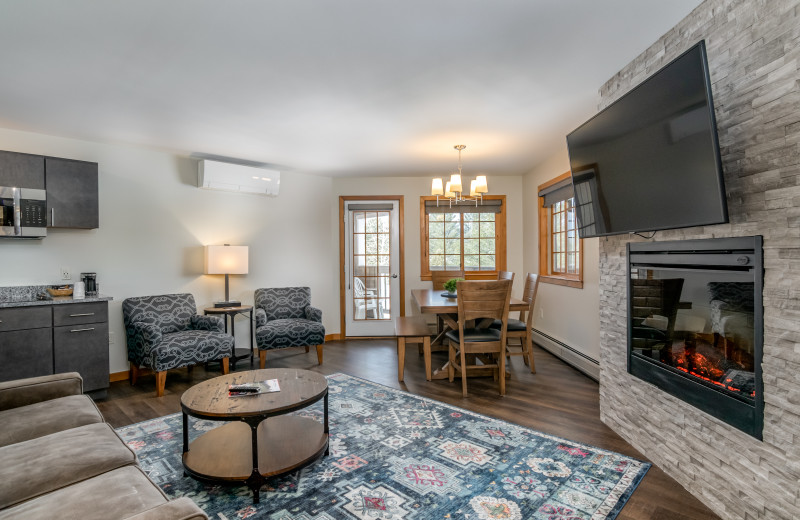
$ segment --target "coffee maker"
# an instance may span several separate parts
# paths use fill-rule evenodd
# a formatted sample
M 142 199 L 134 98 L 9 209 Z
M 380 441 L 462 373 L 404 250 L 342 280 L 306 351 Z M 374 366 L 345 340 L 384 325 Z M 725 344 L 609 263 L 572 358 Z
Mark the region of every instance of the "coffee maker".
M 80 276 L 81 280 L 84 282 L 85 288 L 85 293 L 86 297 L 93 297 L 98 295 L 98 285 L 96 279 L 96 273 L 81 273 Z

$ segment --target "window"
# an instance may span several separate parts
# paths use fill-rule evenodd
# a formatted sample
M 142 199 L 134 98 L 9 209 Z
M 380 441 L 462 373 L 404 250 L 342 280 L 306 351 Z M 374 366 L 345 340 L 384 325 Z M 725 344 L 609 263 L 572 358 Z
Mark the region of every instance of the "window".
M 570 173 L 567 172 L 539 186 L 538 192 L 539 198 L 539 273 L 543 282 L 582 288 L 582 242 L 578 237 L 575 205 L 573 195 Z
M 432 271 L 441 270 L 465 270 L 465 277 L 472 279 L 490 279 L 496 277 L 498 271 L 506 269 L 506 233 L 505 196 L 488 196 L 483 197 L 483 203 L 477 206 L 472 202 L 464 202 L 451 205 L 447 199 L 440 199 L 437 207 L 436 197 L 421 197 L 420 233 L 422 258 L 421 267 L 421 279 L 430 280 Z

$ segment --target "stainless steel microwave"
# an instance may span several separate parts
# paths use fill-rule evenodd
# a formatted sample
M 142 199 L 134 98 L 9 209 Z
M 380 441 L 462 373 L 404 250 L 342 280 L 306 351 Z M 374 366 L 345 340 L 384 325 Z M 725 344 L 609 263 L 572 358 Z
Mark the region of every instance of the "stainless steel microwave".
M 12 187 L 0 187 L 0 238 L 41 238 L 46 236 L 47 221 L 46 216 L 46 190 Z

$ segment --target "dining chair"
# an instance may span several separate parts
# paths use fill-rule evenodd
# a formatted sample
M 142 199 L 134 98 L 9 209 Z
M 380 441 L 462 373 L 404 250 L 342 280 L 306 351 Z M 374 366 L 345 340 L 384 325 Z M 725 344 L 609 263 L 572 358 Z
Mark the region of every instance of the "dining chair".
M 532 373 L 536 373 L 532 345 L 532 321 L 534 306 L 539 283 L 539 278 L 537 274 L 527 273 L 522 299 L 527 305 L 527 309 L 520 311 L 519 319 L 509 318 L 507 324 L 507 339 L 515 338 L 519 339 L 519 345 L 511 345 L 506 342 L 506 348 L 505 352 L 506 356 L 523 356 L 525 364 L 529 366 Z M 499 330 L 502 326 L 502 322 L 496 319 L 489 327 Z M 512 347 L 521 349 L 519 350 L 511 350 Z
M 461 372 L 463 397 L 467 397 L 467 373 L 470 367 L 493 368 L 497 382 L 499 382 L 499 395 L 505 395 L 505 358 L 506 328 L 508 317 L 512 282 L 508 280 L 498 280 L 496 281 L 461 281 L 457 282 L 458 302 L 458 330 L 451 330 L 446 333 L 449 343 L 449 355 L 448 376 L 450 382 L 454 381 L 455 369 Z M 497 329 L 489 327 L 483 328 L 471 327 L 465 329 L 468 319 L 477 322 L 484 318 L 500 320 L 501 328 Z M 482 361 L 495 361 L 482 365 L 467 365 L 466 354 L 488 354 L 490 357 L 482 356 Z
M 510 280 L 513 282 L 514 277 L 514 273 L 509 271 L 499 271 L 498 274 L 498 280 Z
M 431 271 L 431 278 L 433 285 L 433 290 L 444 290 L 444 284 L 451 279 L 456 278 L 464 278 L 464 270 L 457 270 L 437 271 L 433 270 L 435 271 Z

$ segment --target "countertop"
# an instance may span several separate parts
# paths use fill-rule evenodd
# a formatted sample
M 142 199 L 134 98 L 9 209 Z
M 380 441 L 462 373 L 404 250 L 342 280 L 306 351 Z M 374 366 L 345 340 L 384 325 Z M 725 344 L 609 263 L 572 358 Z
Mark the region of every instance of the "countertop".
M 0 301 L 0 308 L 21 307 L 33 306 L 56 305 L 66 304 L 89 303 L 113 300 L 113 297 L 104 295 L 99 295 L 92 297 L 86 297 L 82 299 L 75 299 L 71 296 L 52 297 L 51 299 L 39 300 L 17 300 Z
M 75 299 L 71 296 L 52 297 L 46 291 L 48 286 L 44 285 L 37 285 L 35 286 L 26 286 L 0 287 L 0 308 L 36 306 L 70 304 L 100 302 L 113 300 L 113 297 L 100 294 L 96 296 L 88 297 L 81 299 Z

